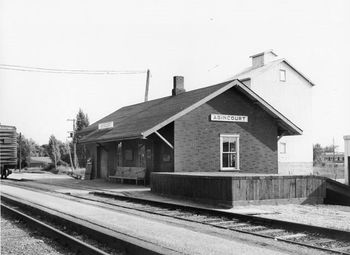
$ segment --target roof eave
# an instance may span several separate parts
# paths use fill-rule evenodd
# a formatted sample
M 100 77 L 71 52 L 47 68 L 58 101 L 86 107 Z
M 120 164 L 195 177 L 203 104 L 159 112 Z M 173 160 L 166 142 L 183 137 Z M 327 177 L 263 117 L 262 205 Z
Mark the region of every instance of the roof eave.
M 290 62 L 285 59 L 282 59 L 282 62 L 284 62 L 291 68 L 306 80 L 311 86 L 315 86 L 315 84 L 306 76 L 292 65 L 291 66 Z
M 140 135 L 135 135 L 120 137 L 109 138 L 101 139 L 93 139 L 85 141 L 83 140 L 78 143 L 80 144 L 84 144 L 99 143 L 116 142 L 126 140 L 143 139 L 144 139 L 144 137 L 141 133 Z

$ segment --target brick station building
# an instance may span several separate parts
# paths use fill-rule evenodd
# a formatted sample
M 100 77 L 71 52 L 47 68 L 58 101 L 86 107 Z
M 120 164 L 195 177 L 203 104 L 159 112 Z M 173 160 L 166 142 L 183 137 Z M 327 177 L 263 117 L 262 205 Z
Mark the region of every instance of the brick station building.
M 302 130 L 295 125 L 245 85 L 236 79 L 219 84 L 186 92 L 184 88 L 183 77 L 176 76 L 174 80 L 174 87 L 170 96 L 124 107 L 94 123 L 82 131 L 80 143 L 86 145 L 92 165 L 91 171 L 87 171 L 87 178 L 107 178 L 118 174 L 119 169 L 144 169 L 147 183 L 152 172 L 204 172 L 235 171 L 243 173 L 278 173 L 278 156 L 277 147 L 278 139 L 282 136 L 298 135 L 302 134 Z

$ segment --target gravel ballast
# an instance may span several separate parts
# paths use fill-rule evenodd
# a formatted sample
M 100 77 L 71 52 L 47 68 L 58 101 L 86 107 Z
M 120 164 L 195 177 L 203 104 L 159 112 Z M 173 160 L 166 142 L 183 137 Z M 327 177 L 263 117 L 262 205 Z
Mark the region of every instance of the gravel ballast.
M 66 255 L 75 254 L 70 252 L 67 248 L 63 247 L 55 241 L 43 236 L 38 232 L 28 227 L 25 223 L 14 218 L 10 216 L 4 215 L 2 212 L 1 219 L 1 254 L 5 255 L 8 254 L 13 254 L 20 255 L 18 254 L 33 255 Z

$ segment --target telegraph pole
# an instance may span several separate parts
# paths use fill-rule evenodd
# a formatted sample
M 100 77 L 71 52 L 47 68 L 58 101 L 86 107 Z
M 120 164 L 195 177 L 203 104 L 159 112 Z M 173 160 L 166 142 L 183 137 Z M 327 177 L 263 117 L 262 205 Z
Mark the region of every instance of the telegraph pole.
M 148 68 L 147 70 L 146 82 L 145 95 L 144 102 L 147 102 L 148 100 L 149 83 L 150 75 L 150 71 Z
M 69 154 L 69 156 L 71 167 L 72 168 L 74 169 L 72 157 L 70 147 L 68 140 L 69 139 L 66 139 L 68 152 Z
M 333 138 L 333 155 L 332 159 L 333 157 L 332 169 L 335 176 L 334 178 L 336 179 L 337 176 L 335 170 L 335 149 L 334 136 Z
M 19 172 L 21 172 L 21 133 L 20 131 L 19 140 Z
M 74 119 L 67 119 L 67 121 L 72 121 L 73 123 L 73 133 L 72 131 L 73 135 L 72 138 L 73 146 L 74 162 L 73 160 L 74 164 L 73 168 L 77 168 L 78 164 L 77 163 L 76 145 L 76 139 L 75 135 L 76 133 L 76 123 L 75 125 L 76 120 Z

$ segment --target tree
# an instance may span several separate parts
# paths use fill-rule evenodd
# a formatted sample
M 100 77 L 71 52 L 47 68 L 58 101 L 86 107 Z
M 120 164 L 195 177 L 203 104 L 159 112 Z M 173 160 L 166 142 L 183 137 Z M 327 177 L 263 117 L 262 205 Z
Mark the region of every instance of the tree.
M 77 115 L 76 116 L 76 128 L 75 136 L 73 139 L 73 143 L 78 143 L 80 138 L 80 137 L 76 132 L 82 131 L 85 128 L 89 126 L 89 120 L 88 115 L 83 112 L 82 109 L 79 109 L 79 111 Z M 87 151 L 85 145 L 82 145 L 78 144 L 76 150 L 76 155 L 78 159 L 78 165 L 84 167 L 86 166 L 87 156 Z
M 58 140 L 56 139 L 54 135 L 51 135 L 49 139 L 49 146 L 48 146 L 50 158 L 52 159 L 55 165 L 56 170 L 57 169 L 57 165 L 60 160 L 61 160 L 61 156 L 59 144 Z
M 36 157 L 40 156 L 41 146 L 40 146 L 32 139 L 27 139 L 24 135 L 20 134 L 17 134 L 17 148 L 18 166 L 25 167 L 29 165 L 31 156 L 32 157 Z M 21 160 L 21 162 L 18 161 Z
M 313 145 L 313 164 L 315 165 L 320 164 L 322 163 L 322 159 L 321 156 L 323 152 L 323 149 L 320 144 L 316 143 L 318 144 Z
M 40 146 L 39 151 L 39 156 L 42 157 L 49 157 L 49 146 L 48 144 L 44 144 Z
M 39 155 L 40 150 L 40 146 L 32 139 L 30 138 L 28 141 L 30 152 L 30 156 L 33 157 L 38 157 Z
M 59 161 L 61 164 L 68 165 L 70 161 L 69 148 L 68 150 L 69 143 L 65 143 L 59 140 L 57 140 L 58 146 L 60 152 L 61 158 L 61 160 Z
M 337 148 L 340 146 L 336 145 L 330 145 L 323 147 L 319 144 L 318 143 L 314 145 L 313 146 L 313 164 L 316 165 L 324 163 L 323 161 L 322 163 L 322 154 L 327 153 L 335 153 L 336 149 Z
M 24 167 L 29 165 L 31 153 L 31 147 L 28 139 L 26 139 L 24 135 L 18 134 L 17 135 L 17 152 L 18 162 L 20 167 Z
M 325 152 L 333 152 L 340 146 L 334 145 L 329 145 L 323 148 L 324 153 Z
M 77 121 L 76 126 L 77 124 L 76 129 L 77 133 L 78 132 L 82 130 L 86 127 L 89 126 L 89 120 L 88 115 L 83 112 L 82 109 L 79 109 L 79 111 L 77 115 L 76 116 L 76 123 Z

